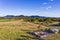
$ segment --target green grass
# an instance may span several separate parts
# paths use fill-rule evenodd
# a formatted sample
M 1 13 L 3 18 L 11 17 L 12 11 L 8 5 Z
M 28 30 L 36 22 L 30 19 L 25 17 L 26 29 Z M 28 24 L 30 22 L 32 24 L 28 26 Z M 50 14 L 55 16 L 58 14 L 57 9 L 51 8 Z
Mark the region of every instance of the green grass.
M 27 26 L 32 26 L 28 24 L 28 25 L 25 23 L 24 24 L 22 22 L 20 24 L 17 23 L 16 25 L 14 22 L 13 23 L 8 23 L 6 24 L 5 22 L 7 22 L 6 21 L 0 25 L 0 40 L 31 40 L 33 37 L 31 34 L 26 33 L 29 32 L 29 30 L 31 30 L 30 27 Z M 8 21 L 7 21 L 8 22 Z M 17 22 L 17 21 L 16 21 Z M 4 23 L 5 23 L 5 24 Z M 32 27 L 31 28 L 32 28 Z
M 12 19 L 12 23 L 5 23 L 5 22 L 10 22 L 9 19 L 2 19 L 2 20 L 0 20 L 0 22 L 4 22 L 4 23 L 0 24 L 0 40 L 33 40 L 35 38 L 34 36 L 28 33 L 29 31 L 32 31 L 32 30 L 37 30 L 37 25 L 33 25 L 32 23 L 27 23 L 27 22 L 20 22 L 17 20 L 15 24 Z M 46 38 L 45 40 L 60 40 L 60 33 L 57 34 L 54 34 Z M 18 23 L 17 23 L 18 22 Z M 5 24 L 4 23 L 5 23 Z
M 7 22 L 19 20 L 21 19 L 12 19 L 14 18 L 9 19 L 7 18 L 3 18 L 5 19 L 0 19 L 0 22 Z
M 60 40 L 60 33 L 56 34 L 53 34 L 45 38 L 47 39 L 44 40 Z
M 21 31 L 20 29 L 14 28 L 12 27 L 11 29 L 10 27 L 8 28 L 2 27 L 4 28 L 0 28 L 0 40 L 26 40 L 30 38 L 31 40 L 32 35 L 29 34 L 25 31 Z
M 0 19 L 0 22 L 7 22 L 11 20 L 8 19 Z

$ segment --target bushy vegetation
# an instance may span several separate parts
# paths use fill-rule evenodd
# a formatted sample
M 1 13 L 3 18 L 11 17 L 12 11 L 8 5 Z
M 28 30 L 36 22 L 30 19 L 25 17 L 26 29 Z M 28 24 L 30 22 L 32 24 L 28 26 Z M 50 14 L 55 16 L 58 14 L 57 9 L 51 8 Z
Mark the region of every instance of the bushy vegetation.
M 38 23 L 38 24 L 42 22 L 44 22 L 46 24 L 52 23 L 54 21 L 50 18 L 25 18 L 24 20 L 28 22 Z

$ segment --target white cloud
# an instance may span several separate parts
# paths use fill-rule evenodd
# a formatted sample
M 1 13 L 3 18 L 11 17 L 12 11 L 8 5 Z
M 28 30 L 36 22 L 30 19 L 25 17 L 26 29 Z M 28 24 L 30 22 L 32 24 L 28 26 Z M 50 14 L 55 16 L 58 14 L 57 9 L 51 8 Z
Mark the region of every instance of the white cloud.
M 46 8 L 47 10 L 52 8 L 52 6 L 49 6 Z
M 55 0 L 51 0 L 49 1 L 53 1 Z
M 48 3 L 44 2 L 43 5 L 46 5 Z

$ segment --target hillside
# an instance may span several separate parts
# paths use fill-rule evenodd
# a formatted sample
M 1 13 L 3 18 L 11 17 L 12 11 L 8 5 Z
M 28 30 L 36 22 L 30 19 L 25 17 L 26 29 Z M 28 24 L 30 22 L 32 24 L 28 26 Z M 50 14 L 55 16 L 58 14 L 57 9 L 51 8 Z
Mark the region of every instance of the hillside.
M 0 22 L 0 40 L 34 40 L 38 39 L 34 36 L 28 33 L 28 32 L 36 30 L 38 30 L 37 26 L 39 25 L 37 24 L 35 24 L 31 22 L 26 22 L 22 20 L 15 20 L 17 21 L 4 22 Z M 59 36 L 60 38 L 60 34 L 56 34 L 56 36 L 54 35 L 47 37 L 46 40 L 58 40 L 60 39 Z M 46 26 L 42 27 L 45 28 L 46 28 Z M 47 38 L 48 38 L 49 39 L 47 39 Z M 56 38 L 57 39 L 55 39 L 55 38 Z

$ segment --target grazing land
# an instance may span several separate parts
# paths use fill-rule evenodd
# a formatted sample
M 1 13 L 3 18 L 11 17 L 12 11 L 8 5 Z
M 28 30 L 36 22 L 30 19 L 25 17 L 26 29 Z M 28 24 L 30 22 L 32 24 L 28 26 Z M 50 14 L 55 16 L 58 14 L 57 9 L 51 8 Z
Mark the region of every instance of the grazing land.
M 24 21 L 26 20 L 20 19 L 1 19 L 0 22 L 0 40 L 40 40 L 38 38 L 28 32 L 38 30 L 38 27 L 39 23 L 36 23 L 36 21 L 34 22 Z M 58 22 L 54 22 L 49 24 L 47 25 L 49 26 L 42 25 L 42 27 L 40 29 L 44 30 L 46 28 L 53 28 L 51 27 L 55 28 L 54 27 L 60 28 L 59 25 L 56 25 L 60 23 Z M 43 40 L 60 40 L 60 33 L 56 33 L 58 34 L 54 34 L 50 35 Z M 37 22 L 38 22 L 39 21 L 37 21 Z M 44 22 L 43 21 L 43 23 L 44 23 Z M 45 22 L 45 24 L 46 24 L 46 23 Z

